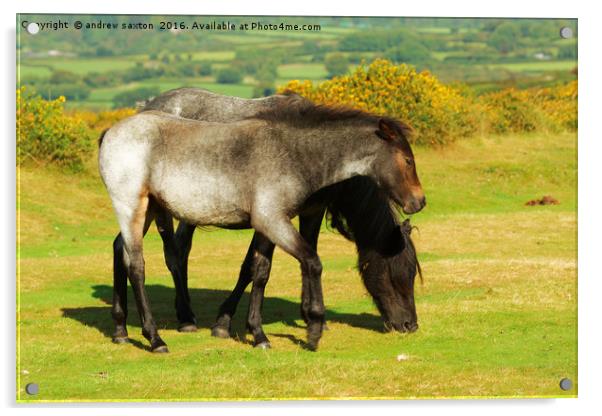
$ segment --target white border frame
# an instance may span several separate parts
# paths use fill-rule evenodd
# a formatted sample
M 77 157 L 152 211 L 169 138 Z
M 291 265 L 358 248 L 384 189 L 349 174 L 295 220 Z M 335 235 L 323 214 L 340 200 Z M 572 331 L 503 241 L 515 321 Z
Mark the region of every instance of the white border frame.
M 601 140 L 597 123 L 602 69 L 600 65 L 601 15 L 595 12 L 594 2 L 578 1 L 565 2 L 551 1 L 536 3 L 513 0 L 505 0 L 494 3 L 463 0 L 399 2 L 376 0 L 352 5 L 347 1 L 326 2 L 318 0 L 304 0 L 287 4 L 265 0 L 246 1 L 235 0 L 207 3 L 188 0 L 152 0 L 125 2 L 121 0 L 105 0 L 94 4 L 67 0 L 24 0 L 19 4 L 4 2 L 1 17 L 5 35 L 2 45 L 4 61 L 2 85 L 3 95 L 1 116 L 6 138 L 2 139 L 1 168 L 4 198 L 1 205 L 0 228 L 3 232 L 0 264 L 4 266 L 3 288 L 1 292 L 4 321 L 1 361 L 1 401 L 6 414 L 80 415 L 83 410 L 90 416 L 127 413 L 131 415 L 161 415 L 175 406 L 182 415 L 197 414 L 200 410 L 206 414 L 237 413 L 270 415 L 342 412 L 352 415 L 363 414 L 373 407 L 381 414 L 445 413 L 447 415 L 499 415 L 544 411 L 546 415 L 587 414 L 602 407 L 600 389 L 601 353 L 602 349 L 600 331 L 602 280 L 595 261 L 599 257 L 596 237 L 602 232 L 599 211 L 602 207 L 598 182 L 602 175 L 600 159 Z M 579 229 L 579 399 L 442 400 L 401 401 L 397 402 L 346 401 L 214 403 L 72 404 L 17 405 L 15 401 L 15 303 L 16 284 L 15 175 L 15 27 L 17 13 L 55 13 L 246 15 L 318 15 L 466 17 L 524 17 L 579 18 L 579 203 L 578 207 Z

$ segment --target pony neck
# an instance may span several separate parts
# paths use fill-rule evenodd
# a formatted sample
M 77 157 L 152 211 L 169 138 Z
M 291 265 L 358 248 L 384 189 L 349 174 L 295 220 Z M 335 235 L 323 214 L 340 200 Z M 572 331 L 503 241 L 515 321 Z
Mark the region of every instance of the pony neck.
M 329 122 L 319 128 L 311 129 L 302 129 L 296 132 L 297 137 L 313 137 L 326 145 L 316 146 L 314 165 L 318 162 L 321 168 L 315 171 L 316 179 L 314 183 L 315 187 L 314 191 L 345 181 L 351 178 L 359 176 L 374 177 L 374 163 L 378 154 L 379 138 L 370 136 L 372 131 L 361 125 L 345 123 Z M 315 142 L 310 144 L 315 145 Z

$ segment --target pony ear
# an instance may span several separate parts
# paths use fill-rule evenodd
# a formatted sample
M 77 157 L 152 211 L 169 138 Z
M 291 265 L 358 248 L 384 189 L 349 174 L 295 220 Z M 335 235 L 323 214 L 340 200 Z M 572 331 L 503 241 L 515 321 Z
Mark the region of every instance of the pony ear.
M 397 136 L 393 127 L 389 123 L 389 122 L 384 119 L 379 119 L 378 130 L 374 131 L 377 136 L 386 141 L 391 142 L 395 141 Z

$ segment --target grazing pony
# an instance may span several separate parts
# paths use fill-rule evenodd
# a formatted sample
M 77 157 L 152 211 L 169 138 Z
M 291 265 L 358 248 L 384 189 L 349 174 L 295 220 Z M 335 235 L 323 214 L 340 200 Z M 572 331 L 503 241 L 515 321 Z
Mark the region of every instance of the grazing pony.
M 214 225 L 226 228 L 254 227 L 257 232 L 254 239 L 256 260 L 265 266 L 274 242 L 300 261 L 304 280 L 304 299 L 307 298 L 308 340 L 310 347 L 315 348 L 321 335 L 324 311 L 320 283 L 321 264 L 315 250 L 291 227 L 290 218 L 309 208 L 304 202 L 318 190 L 360 175 L 367 176 L 408 214 L 424 207 L 424 197 L 413 163 L 413 156 L 406 137 L 407 128 L 395 120 L 374 116 L 360 111 L 317 106 L 295 96 L 280 98 L 280 103 L 245 120 L 229 123 L 210 123 L 187 120 L 155 112 L 145 112 L 122 121 L 106 132 L 100 146 L 99 159 L 100 171 L 113 203 L 121 228 L 123 260 L 116 256 L 113 315 L 116 325 L 115 340 L 127 339 L 125 328 L 125 280 L 120 277 L 127 273 L 132 283 L 142 321 L 143 333 L 149 340 L 153 351 L 166 351 L 166 346 L 157 333 L 143 285 L 142 237 L 154 218 L 160 230 L 169 230 L 172 215 L 187 223 L 197 225 Z M 173 263 L 174 251 L 166 255 L 168 265 Z
M 385 245 L 395 243 L 393 239 L 383 231 L 389 226 L 396 226 L 396 215 L 390 211 L 388 200 L 375 191 L 376 185 L 371 181 L 359 177 L 351 180 L 346 187 L 342 187 L 330 205 L 331 225 L 351 241 L 356 241 L 361 266 L 360 271 L 363 281 L 379 310 L 386 328 L 402 332 L 416 330 L 417 321 L 413 295 L 413 282 L 416 267 L 420 271 L 413 245 L 404 252 L 391 256 L 382 252 Z M 229 121 L 243 119 L 274 107 L 293 93 L 254 99 L 245 99 L 217 94 L 201 88 L 180 88 L 163 93 L 147 102 L 142 111 L 156 110 L 174 114 L 187 118 L 210 121 Z M 196 331 L 196 319 L 191 307 L 188 289 L 188 259 L 196 226 L 180 221 L 176 233 L 175 248 L 166 244 L 165 251 L 168 267 L 172 274 L 176 289 L 175 307 L 180 331 Z M 259 283 L 268 276 L 253 276 L 252 270 L 266 270 L 254 264 L 254 248 L 251 244 L 240 272 L 239 280 L 233 293 L 221 306 L 217 320 L 212 330 L 213 336 L 228 337 L 231 318 L 234 313 L 240 297 L 250 282 L 255 280 Z M 313 217 L 300 216 L 300 234 L 316 249 L 320 226 L 326 207 L 317 210 Z M 402 237 L 411 244 L 410 229 L 404 221 Z M 121 258 L 122 243 L 119 235 L 116 240 L 115 258 Z M 247 324 L 252 333 L 257 333 L 255 320 L 249 319 Z M 345 222 L 343 212 L 351 216 L 351 220 Z M 342 199 L 343 192 L 349 192 L 348 197 Z M 170 242 L 170 236 L 165 236 L 164 241 Z M 308 301 L 304 291 L 305 307 Z M 346 227 L 356 227 L 355 232 Z M 177 253 L 177 262 L 174 257 L 172 253 Z M 337 204 L 341 205 L 342 209 L 337 209 Z
M 319 191 L 308 199 L 308 205 L 317 209 L 300 216 L 300 232 L 315 250 L 322 220 L 326 210 L 330 226 L 338 230 L 345 238 L 356 242 L 359 255 L 358 266 L 365 284 L 384 320 L 385 329 L 403 332 L 414 332 L 418 327 L 414 296 L 414 282 L 417 272 L 422 276 L 414 245 L 410 236 L 412 226 L 407 218 L 400 226 L 387 199 L 371 179 L 364 177 L 355 177 Z M 220 308 L 216 323 L 212 328 L 212 335 L 220 337 L 229 337 L 231 321 L 245 288 L 252 282 L 255 289 L 256 285 L 266 286 L 269 276 L 269 264 L 262 266 L 256 259 L 257 241 L 254 237 L 247 253 L 235 288 Z M 263 298 L 258 296 L 250 299 L 247 327 L 254 337 L 254 345 L 269 349 L 269 342 L 258 319 Z M 301 311 L 303 319 L 308 323 L 306 296 L 304 291 Z M 264 261 L 271 261 L 271 256 Z

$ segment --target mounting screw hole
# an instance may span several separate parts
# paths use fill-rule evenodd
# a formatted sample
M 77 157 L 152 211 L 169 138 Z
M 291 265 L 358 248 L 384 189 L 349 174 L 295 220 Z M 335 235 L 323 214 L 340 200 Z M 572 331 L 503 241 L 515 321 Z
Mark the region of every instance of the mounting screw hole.
M 560 30 L 560 37 L 564 39 L 568 39 L 573 37 L 573 30 L 569 27 L 562 27 Z
M 30 383 L 26 385 L 25 389 L 27 394 L 31 395 L 35 395 L 38 394 L 39 390 L 39 387 L 37 383 Z
M 34 22 L 29 22 L 26 27 L 26 31 L 30 34 L 33 35 L 37 34 L 40 30 L 40 28 L 38 24 Z
M 567 378 L 563 378 L 562 380 L 561 378 L 559 385 L 562 390 L 567 391 L 571 389 L 572 389 L 573 384 L 571 379 Z

